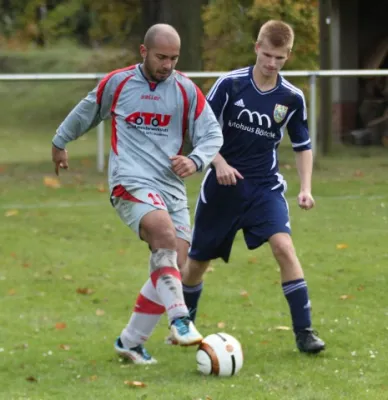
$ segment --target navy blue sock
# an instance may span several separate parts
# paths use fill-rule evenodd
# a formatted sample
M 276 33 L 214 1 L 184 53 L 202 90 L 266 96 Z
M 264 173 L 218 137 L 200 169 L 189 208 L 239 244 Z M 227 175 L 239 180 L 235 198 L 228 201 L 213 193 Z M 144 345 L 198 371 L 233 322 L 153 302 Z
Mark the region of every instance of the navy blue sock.
M 195 286 L 189 286 L 182 284 L 185 303 L 189 310 L 190 315 L 190 319 L 194 322 L 196 317 L 196 315 L 199 299 L 201 295 L 203 287 L 203 282 L 201 282 L 201 283 Z
M 308 292 L 307 285 L 304 279 L 299 279 L 291 281 L 285 282 L 282 285 L 284 294 L 288 302 L 290 309 L 294 332 L 296 333 L 307 328 L 311 327 L 311 307 Z

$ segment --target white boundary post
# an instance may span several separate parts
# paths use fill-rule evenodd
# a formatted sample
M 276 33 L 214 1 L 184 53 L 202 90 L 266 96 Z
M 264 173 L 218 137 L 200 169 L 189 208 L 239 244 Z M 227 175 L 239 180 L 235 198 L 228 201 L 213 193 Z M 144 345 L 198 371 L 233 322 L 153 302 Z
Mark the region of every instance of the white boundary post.
M 309 106 L 309 130 L 311 141 L 312 151 L 314 159 L 317 152 L 317 123 L 316 100 L 316 75 L 312 74 L 309 79 L 310 79 L 310 90 L 309 97 L 310 95 Z

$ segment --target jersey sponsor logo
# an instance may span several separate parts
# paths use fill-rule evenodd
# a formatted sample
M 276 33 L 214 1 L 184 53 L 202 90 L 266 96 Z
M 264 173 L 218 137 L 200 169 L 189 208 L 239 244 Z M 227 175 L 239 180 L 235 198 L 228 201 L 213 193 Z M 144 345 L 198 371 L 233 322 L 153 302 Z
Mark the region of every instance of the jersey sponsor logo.
M 264 120 L 266 120 L 268 129 L 271 128 L 272 122 L 271 124 L 271 119 L 268 115 L 264 114 L 260 114 L 259 112 L 255 111 L 251 111 L 245 108 L 238 114 L 238 115 L 237 119 L 240 120 L 246 114 L 248 117 L 250 123 L 256 123 L 260 126 L 265 125 L 263 124 Z
M 165 127 L 169 124 L 171 119 L 171 115 L 167 115 L 145 112 L 135 112 L 131 114 L 126 118 L 127 122 L 132 124 L 139 125 L 159 127 Z
M 241 99 L 237 101 L 233 104 L 235 105 L 239 107 L 240 107 L 244 108 L 245 106 L 243 99 Z
M 284 120 L 288 110 L 288 107 L 280 104 L 276 104 L 273 112 L 274 120 L 278 123 L 279 123 Z
M 142 94 L 141 99 L 148 100 L 153 100 L 158 101 L 160 100 L 160 96 L 149 94 L 145 95 L 143 95 Z

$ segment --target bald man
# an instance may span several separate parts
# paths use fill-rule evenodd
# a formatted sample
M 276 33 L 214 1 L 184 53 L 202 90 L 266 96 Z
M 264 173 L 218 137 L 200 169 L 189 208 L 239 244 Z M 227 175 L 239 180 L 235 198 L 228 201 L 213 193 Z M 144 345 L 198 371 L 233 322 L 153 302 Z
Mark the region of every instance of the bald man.
M 203 338 L 190 319 L 183 296 L 180 269 L 185 263 L 191 240 L 191 229 L 184 178 L 205 169 L 215 157 L 223 142 L 221 129 L 203 94 L 191 80 L 174 69 L 180 55 L 180 36 L 171 25 L 157 24 L 148 29 L 140 49 L 142 63 L 111 72 L 74 108 L 58 128 L 52 142 L 52 157 L 57 175 L 60 168 L 68 169 L 67 143 L 78 138 L 103 120 L 112 118 L 111 146 L 108 171 L 111 202 L 122 221 L 147 243 L 151 251 L 149 261 L 149 278 L 140 291 L 130 320 L 115 342 L 115 349 L 118 354 L 138 364 L 151 364 L 157 361 L 145 350 L 144 345 L 163 313 L 167 312 L 171 336 L 182 346 L 198 344 Z M 182 155 L 183 143 L 187 130 L 193 145 L 193 151 L 187 156 Z

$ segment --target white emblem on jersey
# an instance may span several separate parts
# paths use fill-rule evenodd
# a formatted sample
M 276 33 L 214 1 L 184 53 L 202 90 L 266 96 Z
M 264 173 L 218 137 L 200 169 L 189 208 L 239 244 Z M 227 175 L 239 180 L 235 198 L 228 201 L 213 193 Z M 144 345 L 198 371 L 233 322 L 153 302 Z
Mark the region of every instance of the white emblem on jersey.
M 245 105 L 243 99 L 241 99 L 237 101 L 233 104 L 239 107 L 245 107 Z
M 287 113 L 288 109 L 288 107 L 280 104 L 276 104 L 274 110 L 273 117 L 274 115 L 274 120 L 278 123 L 280 123 L 285 117 Z
M 271 120 L 269 116 L 265 114 L 261 114 L 256 111 L 252 112 L 251 111 L 247 109 L 243 109 L 239 114 L 237 118 L 238 120 L 243 114 L 247 113 L 249 118 L 249 122 L 252 123 L 254 122 L 254 116 L 256 117 L 258 125 L 263 125 L 263 119 L 266 119 L 267 121 L 268 128 L 271 128 Z

